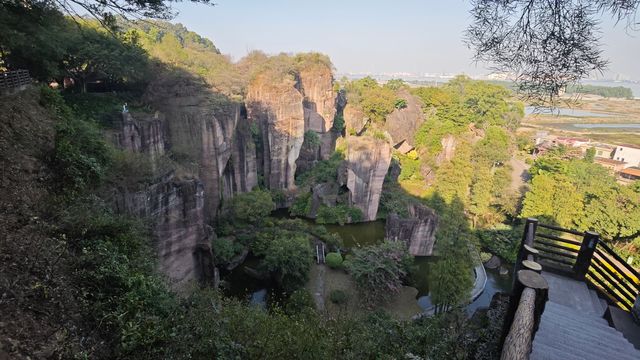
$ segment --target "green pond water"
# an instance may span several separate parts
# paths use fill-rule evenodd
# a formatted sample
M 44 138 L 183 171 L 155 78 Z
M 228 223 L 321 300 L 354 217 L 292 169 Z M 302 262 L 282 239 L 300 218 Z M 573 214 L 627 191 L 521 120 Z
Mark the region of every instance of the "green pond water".
M 244 268 L 249 267 L 255 270 L 259 265 L 259 259 L 249 255 L 246 261 L 231 272 L 221 278 L 227 282 L 226 294 L 247 300 L 251 303 L 265 308 L 267 301 L 280 301 L 281 295 L 269 280 L 258 280 L 247 275 Z M 330 233 L 339 233 L 346 250 L 383 242 L 385 233 L 385 223 L 382 219 L 378 221 L 340 225 L 324 225 Z M 408 284 L 418 289 L 417 302 L 425 310 L 430 307 L 428 276 L 431 264 L 435 261 L 433 257 L 415 257 L 413 267 Z M 500 275 L 497 269 L 493 270 L 487 269 L 487 283 L 484 292 L 466 309 L 471 313 L 478 308 L 488 306 L 494 293 L 501 291 L 509 291 L 511 284 L 511 275 Z M 288 212 L 284 210 L 278 210 L 271 215 L 277 218 L 288 218 Z M 317 225 L 312 219 L 301 219 L 312 225 Z

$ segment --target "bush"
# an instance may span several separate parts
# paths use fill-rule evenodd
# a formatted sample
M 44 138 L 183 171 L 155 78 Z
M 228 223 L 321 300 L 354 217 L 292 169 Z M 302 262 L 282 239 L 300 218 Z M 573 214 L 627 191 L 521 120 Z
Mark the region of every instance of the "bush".
M 386 241 L 382 244 L 353 249 L 353 255 L 349 258 L 348 269 L 353 277 L 363 297 L 367 303 L 372 304 L 386 301 L 394 294 L 399 292 L 402 285 L 402 281 L 408 273 L 413 261 L 403 242 L 392 242 Z
M 342 114 L 337 114 L 334 118 L 333 127 L 332 125 L 332 130 L 337 133 L 340 134 L 342 133 L 345 127 L 345 122 L 344 118 Z
M 84 191 L 88 188 L 96 186 L 101 182 L 112 159 L 112 150 L 105 141 L 97 124 L 93 121 L 86 119 L 81 119 L 68 107 L 60 94 L 55 90 L 43 87 L 41 91 L 40 103 L 48 108 L 57 118 L 54 153 L 52 157 L 52 167 L 56 173 L 58 190 L 68 196 L 72 196 Z
M 343 259 L 342 255 L 339 253 L 332 252 L 327 254 L 325 259 L 326 263 L 330 268 L 334 269 L 338 269 L 342 267 Z
M 262 244 L 261 249 L 255 249 L 258 255 L 263 255 L 262 264 L 266 270 L 272 273 L 284 290 L 291 291 L 298 289 L 305 284 L 308 278 L 311 267 L 312 257 L 312 250 L 308 238 L 305 234 L 288 231 L 279 230 L 275 230 L 274 233 L 261 241 Z
M 335 289 L 330 292 L 330 301 L 335 304 L 341 305 L 347 303 L 347 302 L 349 298 L 348 294 L 344 291 L 339 289 Z
M 216 264 L 224 264 L 230 261 L 236 254 L 235 249 L 234 243 L 231 237 L 220 237 L 213 240 L 212 244 L 212 248 L 214 256 L 214 260 Z
M 234 217 L 234 219 L 244 223 L 261 223 L 275 208 L 275 204 L 272 199 L 270 191 L 256 189 L 246 193 L 238 194 L 232 199 L 232 210 Z
M 294 216 L 298 216 L 307 217 L 311 209 L 311 193 L 307 192 L 297 197 L 292 205 L 289 209 L 290 215 Z
M 300 289 L 293 292 L 289 297 L 286 302 L 285 307 L 285 312 L 291 315 L 300 313 L 304 311 L 311 310 L 315 309 L 315 303 L 311 294 L 307 290 L 303 289 Z
M 320 145 L 321 141 L 319 136 L 316 132 L 312 130 L 309 130 L 304 133 L 304 144 L 307 144 L 309 147 L 314 148 Z
M 320 224 L 336 224 L 344 225 L 345 223 L 362 221 L 363 217 L 362 211 L 358 208 L 354 207 L 350 207 L 346 205 L 339 205 L 332 207 L 322 205 L 318 210 L 316 218 L 316 222 Z

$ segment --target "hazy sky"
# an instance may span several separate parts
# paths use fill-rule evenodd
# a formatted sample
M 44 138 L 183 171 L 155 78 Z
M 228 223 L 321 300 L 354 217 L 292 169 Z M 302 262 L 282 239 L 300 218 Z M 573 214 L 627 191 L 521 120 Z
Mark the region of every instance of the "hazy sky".
M 318 51 L 329 55 L 338 72 L 358 72 L 464 73 L 478 75 L 489 73 L 483 65 L 476 66 L 471 60 L 471 51 L 462 43 L 463 33 L 470 20 L 469 14 L 470 0 L 431 1 L 423 0 L 325 0 L 321 1 L 281 0 L 214 0 L 218 5 L 214 7 L 188 3 L 178 3 L 175 8 L 181 13 L 173 20 L 212 40 L 222 52 L 231 55 L 237 60 L 249 51 L 259 49 L 268 53 Z M 618 74 L 633 79 L 640 79 L 640 67 L 637 60 L 640 55 L 640 32 L 628 33 L 622 23 L 616 26 L 606 16 L 603 20 L 603 47 L 605 57 L 611 60 L 609 71 L 604 75 L 611 77 Z

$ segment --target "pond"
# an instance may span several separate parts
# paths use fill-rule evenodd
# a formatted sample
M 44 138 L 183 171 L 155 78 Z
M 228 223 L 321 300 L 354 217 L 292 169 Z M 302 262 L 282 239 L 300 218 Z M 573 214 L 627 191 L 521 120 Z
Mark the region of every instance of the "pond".
M 268 302 L 281 300 L 281 294 L 273 289 L 273 285 L 267 280 L 258 280 L 246 274 L 245 268 L 256 269 L 260 263 L 258 258 L 249 256 L 246 261 L 231 272 L 221 277 L 229 285 L 225 292 L 229 295 L 246 300 L 257 306 L 265 307 Z M 385 233 L 384 220 L 370 222 L 340 225 L 324 225 L 330 233 L 337 233 L 342 237 L 345 248 L 351 248 L 379 243 L 383 241 Z M 418 288 L 417 301 L 421 308 L 426 309 L 431 307 L 429 292 L 428 277 L 430 266 L 434 262 L 434 257 L 415 257 L 414 266 L 408 285 Z M 479 308 L 488 306 L 495 292 L 505 292 L 510 290 L 511 282 L 511 272 L 507 275 L 500 275 L 498 269 L 493 270 L 487 269 L 487 282 L 484 292 L 472 303 L 466 308 L 470 314 Z M 288 218 L 288 212 L 279 210 L 271 214 L 277 218 Z M 311 225 L 317 225 L 313 220 L 303 219 Z
M 553 109 L 543 108 L 538 108 L 530 106 L 526 106 L 525 109 L 525 115 L 533 115 L 537 114 L 546 115 L 551 115 L 571 117 L 598 117 L 605 118 L 619 116 L 614 114 L 596 112 L 584 110 L 568 108 L 557 108 Z

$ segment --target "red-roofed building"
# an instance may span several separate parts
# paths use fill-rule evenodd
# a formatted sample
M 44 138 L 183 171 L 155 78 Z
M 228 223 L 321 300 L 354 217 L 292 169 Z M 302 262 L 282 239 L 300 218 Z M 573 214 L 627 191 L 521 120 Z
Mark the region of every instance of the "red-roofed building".
M 614 174 L 624 169 L 626 164 L 625 162 L 620 161 L 608 158 L 599 157 L 595 157 L 594 162 L 608 169 L 613 174 Z
M 635 181 L 640 180 L 640 167 L 631 167 L 621 170 L 618 174 L 619 178 L 624 182 L 631 182 Z

